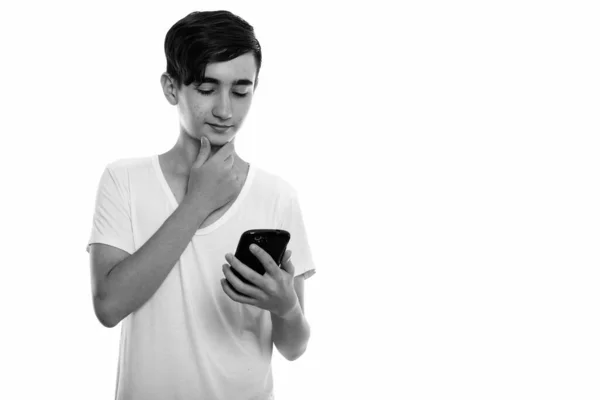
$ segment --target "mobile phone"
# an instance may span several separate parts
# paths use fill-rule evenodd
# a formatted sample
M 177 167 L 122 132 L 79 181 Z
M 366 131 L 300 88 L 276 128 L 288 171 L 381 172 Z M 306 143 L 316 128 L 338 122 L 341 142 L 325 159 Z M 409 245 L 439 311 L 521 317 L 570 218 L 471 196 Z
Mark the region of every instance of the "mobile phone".
M 235 257 L 250 268 L 263 276 L 265 272 L 264 267 L 259 259 L 251 252 L 249 248 L 251 244 L 256 244 L 270 255 L 278 266 L 281 267 L 281 263 L 291 236 L 289 232 L 285 230 L 273 229 L 252 229 L 244 232 L 241 236 L 235 253 Z M 234 269 L 230 269 L 242 282 L 251 284 Z

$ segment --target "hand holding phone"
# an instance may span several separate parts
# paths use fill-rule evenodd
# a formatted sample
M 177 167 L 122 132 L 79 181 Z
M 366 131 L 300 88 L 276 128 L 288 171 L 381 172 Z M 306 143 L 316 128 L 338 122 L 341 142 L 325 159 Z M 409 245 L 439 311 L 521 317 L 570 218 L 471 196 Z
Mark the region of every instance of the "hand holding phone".
M 242 234 L 235 255 L 227 254 L 226 258 L 233 268 L 227 268 L 227 263 L 222 268 L 226 278 L 221 280 L 222 287 L 226 294 L 234 301 L 255 306 L 283 318 L 301 307 L 294 288 L 294 274 L 295 269 L 290 259 L 282 260 L 285 254 L 291 255 L 290 251 L 286 252 L 286 248 L 290 238 L 289 232 L 281 230 L 265 229 L 247 231 Z M 262 275 L 261 279 L 253 276 L 254 285 L 249 282 L 234 269 L 238 268 L 246 274 L 246 267 Z M 254 243 L 263 250 L 250 251 L 249 247 Z M 280 270 L 274 270 L 271 263 L 275 263 Z M 265 264 L 271 273 L 265 275 Z
M 264 267 L 258 258 L 251 252 L 249 248 L 251 244 L 256 244 L 268 253 L 280 268 L 288 244 L 291 237 L 289 231 L 274 229 L 256 229 L 244 232 L 241 236 L 234 256 L 244 264 L 258 273 L 264 275 L 265 271 Z M 251 284 L 234 269 L 232 271 L 242 282 Z
M 260 261 L 250 250 L 250 245 L 255 244 L 268 253 L 276 264 L 280 267 L 283 260 L 283 256 L 291 237 L 289 232 L 279 229 L 253 229 L 242 233 L 235 254 L 236 258 L 261 275 L 265 275 L 265 268 Z M 235 275 L 244 283 L 250 283 L 236 271 L 232 270 Z

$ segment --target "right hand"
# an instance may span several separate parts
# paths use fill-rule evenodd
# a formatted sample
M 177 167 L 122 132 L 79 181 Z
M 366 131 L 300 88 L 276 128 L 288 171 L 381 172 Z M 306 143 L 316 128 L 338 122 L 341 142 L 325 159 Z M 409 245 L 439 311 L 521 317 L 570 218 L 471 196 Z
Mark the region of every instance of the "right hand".
M 225 144 L 214 154 L 210 156 L 211 145 L 208 139 L 204 135 L 201 139 L 201 146 L 196 160 L 192 166 L 189 174 L 186 197 L 190 197 L 194 203 L 200 205 L 200 201 L 203 207 L 208 207 L 210 212 L 212 212 L 222 207 L 233 199 L 239 192 L 241 181 L 233 167 L 234 163 L 234 148 L 232 142 Z

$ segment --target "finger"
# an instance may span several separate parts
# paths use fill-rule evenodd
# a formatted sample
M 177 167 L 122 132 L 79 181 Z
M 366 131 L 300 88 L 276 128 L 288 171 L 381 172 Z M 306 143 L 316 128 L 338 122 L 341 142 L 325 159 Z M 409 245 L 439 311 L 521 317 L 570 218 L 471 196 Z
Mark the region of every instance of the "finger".
M 264 267 L 266 272 L 273 276 L 277 276 L 280 272 L 279 267 L 272 258 L 269 253 L 268 253 L 257 245 L 253 243 L 250 247 L 250 251 L 257 257 Z
M 229 253 L 224 257 L 238 273 L 252 284 L 260 288 L 263 288 L 264 280 L 263 276 L 258 273 L 243 263 L 233 255 Z
M 228 142 L 222 146 L 221 147 L 213 156 L 214 158 L 216 155 L 218 160 L 222 161 L 226 160 L 229 156 L 233 156 L 234 150 L 235 148 L 233 143 L 232 142 Z
M 292 251 L 293 250 L 287 249 L 286 252 L 285 252 L 283 257 L 282 257 L 284 261 L 289 261 L 291 259 Z
M 286 252 L 283 257 L 284 261 L 282 263 L 282 267 L 285 271 L 293 276 L 295 272 L 295 268 L 291 260 L 291 256 L 292 252 L 291 250 L 286 250 Z
M 237 277 L 232 271 L 230 267 L 226 264 L 224 264 L 222 269 L 225 276 L 230 285 L 239 293 L 248 297 L 259 300 L 265 296 L 262 296 L 263 292 L 255 286 L 249 284 L 244 282 Z
M 202 136 L 200 142 L 200 147 L 197 159 L 194 164 L 194 165 L 199 167 L 200 166 L 204 164 L 210 156 L 211 145 L 209 139 L 204 136 Z
M 257 305 L 257 300 L 248 297 L 234 292 L 231 287 L 230 284 L 228 284 L 226 279 L 221 279 L 221 285 L 224 291 L 227 295 L 229 297 L 233 300 L 237 302 L 252 305 Z

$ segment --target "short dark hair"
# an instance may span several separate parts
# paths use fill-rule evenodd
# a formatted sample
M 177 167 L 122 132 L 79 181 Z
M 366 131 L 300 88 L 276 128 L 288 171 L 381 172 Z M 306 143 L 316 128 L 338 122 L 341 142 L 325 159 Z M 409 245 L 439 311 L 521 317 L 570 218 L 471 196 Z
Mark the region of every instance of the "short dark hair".
M 257 68 L 255 86 L 257 82 L 262 59 L 261 46 L 255 36 L 253 27 L 243 19 L 228 11 L 214 11 L 192 12 L 174 24 L 166 34 L 164 48 L 167 61 L 166 72 L 175 80 L 177 88 L 181 88 L 181 84 L 188 85 L 193 82 L 200 83 L 204 78 L 205 70 L 208 63 L 228 61 L 248 52 L 253 52 Z

